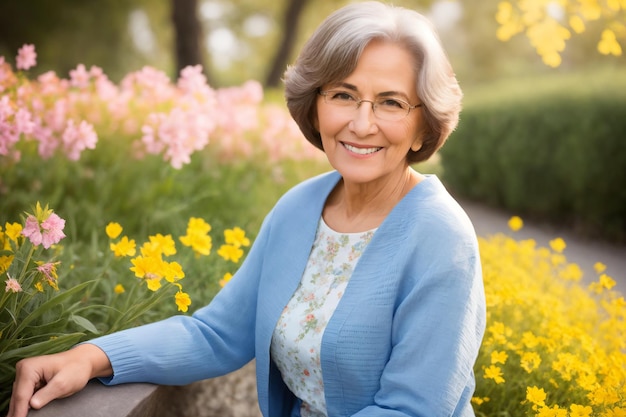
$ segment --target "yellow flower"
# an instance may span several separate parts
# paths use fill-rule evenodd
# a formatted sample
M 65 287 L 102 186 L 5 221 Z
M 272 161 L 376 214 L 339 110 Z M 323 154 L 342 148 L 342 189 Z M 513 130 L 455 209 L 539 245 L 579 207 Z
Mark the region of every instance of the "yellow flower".
M 472 397 L 471 400 L 472 403 L 478 405 L 482 405 L 482 404 L 490 401 L 490 398 L 488 397 Z
M 234 227 L 233 229 L 225 229 L 224 234 L 226 243 L 232 245 L 236 247 L 244 246 L 246 247 L 250 245 L 250 241 L 245 235 L 245 231 L 238 227 Z
M 130 268 L 131 271 L 135 272 L 135 276 L 139 278 L 145 278 L 147 279 L 157 277 L 161 278 L 161 275 L 156 273 L 161 267 L 159 264 L 162 262 L 159 258 L 139 256 L 131 260 L 133 267 Z
M 3 255 L 1 256 L 0 257 L 0 274 L 1 274 L 8 270 L 8 269 L 12 262 L 15 256 L 11 255 Z
M 493 351 L 491 354 L 491 363 L 495 365 L 496 364 L 500 363 L 501 364 L 505 364 L 507 360 L 508 356 L 508 354 L 504 351 Z
M 541 363 L 541 358 L 538 353 L 534 352 L 524 352 L 521 357 L 520 362 L 520 366 L 528 373 L 532 372 L 532 371 L 537 369 Z
M 593 411 L 591 407 L 574 404 L 570 405 L 570 407 L 571 412 L 569 417 L 590 417 L 592 412 Z
M 121 294 L 125 292 L 125 289 L 122 284 L 117 284 L 114 288 L 114 293 L 117 294 Z
M 539 388 L 535 386 L 527 387 L 526 392 L 526 399 L 534 405 L 543 406 L 545 405 L 546 393 L 543 388 Z
M 209 255 L 212 248 L 212 240 L 211 236 L 207 235 L 197 234 L 189 234 L 180 237 L 180 241 L 184 245 L 192 248 L 196 255 Z
M 219 282 L 219 284 L 222 288 L 231 280 L 233 275 L 230 273 L 225 273 L 223 277 Z
M 175 295 L 175 302 L 178 308 L 178 311 L 184 312 L 188 312 L 188 308 L 191 304 L 191 300 L 189 294 L 182 292 L 182 290 L 179 290 Z
M 604 55 L 622 56 L 622 50 L 620 45 L 616 37 L 615 32 L 609 29 L 605 29 L 602 33 L 601 38 L 597 46 L 599 52 Z
M 163 270 L 164 274 L 163 275 L 168 282 L 174 282 L 179 280 L 185 277 L 182 267 L 178 262 L 163 262 Z
M 606 265 L 601 262 L 596 262 L 593 267 L 596 273 L 600 274 L 606 270 Z
M 116 239 L 121 233 L 123 229 L 121 225 L 119 223 L 115 222 L 111 222 L 106 226 L 105 231 L 107 235 L 110 239 Z
M 566 409 L 561 409 L 558 405 L 554 405 L 552 408 L 545 406 L 547 407 L 541 407 L 536 415 L 536 417 L 565 417 L 569 416 Z
M 200 218 L 191 217 L 188 223 L 187 230 L 187 234 L 206 234 L 211 231 L 211 226 L 204 219 Z
M 169 234 L 164 236 L 159 233 L 149 237 L 150 244 L 154 252 L 156 252 L 165 256 L 170 256 L 176 254 L 175 242 Z
M 607 411 L 604 415 L 604 417 L 626 417 L 626 408 L 618 407 L 614 407 L 613 409 L 607 410 Z
M 585 31 L 585 25 L 583 20 L 580 16 L 576 15 L 570 17 L 569 22 L 571 28 L 578 34 L 579 34 Z
M 605 290 L 609 290 L 615 286 L 616 282 L 609 276 L 603 273 L 596 282 L 592 282 L 589 286 L 589 290 L 597 294 L 601 293 Z
M 136 254 L 136 244 L 134 239 L 129 239 L 125 236 L 117 243 L 110 243 L 110 248 L 114 253 L 116 257 L 133 256 Z
M 191 247 L 197 256 L 204 255 L 209 255 L 212 247 L 212 240 L 208 233 L 211 229 L 211 226 L 207 222 L 200 218 L 191 217 L 187 225 L 186 235 L 180 237 L 179 239 L 186 247 Z
M 523 226 L 523 221 L 520 217 L 516 216 L 512 216 L 509 220 L 508 222 L 508 226 L 512 231 L 516 232 L 520 230 Z
M 496 384 L 504 383 L 505 381 L 503 377 L 502 376 L 502 372 L 501 368 L 494 365 L 491 365 L 485 369 L 484 376 L 484 378 L 488 379 L 492 379 L 494 380 Z
M 156 291 L 161 288 L 161 278 L 158 276 L 147 276 L 145 280 L 147 286 L 149 290 L 154 291 Z
M 5 225 L 5 233 L 12 241 L 17 242 L 19 237 L 21 236 L 21 233 L 23 229 L 22 225 L 18 223 L 8 223 L 8 221 Z
M 566 243 L 563 239 L 559 237 L 554 239 L 549 242 L 550 246 L 555 252 L 562 253 L 566 247 Z
M 236 246 L 230 245 L 222 245 L 218 251 L 218 255 L 219 255 L 225 260 L 230 260 L 236 264 L 243 255 L 243 250 Z

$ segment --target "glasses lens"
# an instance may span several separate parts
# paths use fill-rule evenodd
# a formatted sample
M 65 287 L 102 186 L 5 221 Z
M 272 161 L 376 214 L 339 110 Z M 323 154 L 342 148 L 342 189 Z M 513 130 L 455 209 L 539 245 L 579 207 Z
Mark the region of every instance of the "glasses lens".
M 393 98 L 382 98 L 375 101 L 374 112 L 377 117 L 384 120 L 392 121 L 396 121 L 401 119 L 405 117 L 409 112 L 410 108 L 409 104 L 401 100 Z

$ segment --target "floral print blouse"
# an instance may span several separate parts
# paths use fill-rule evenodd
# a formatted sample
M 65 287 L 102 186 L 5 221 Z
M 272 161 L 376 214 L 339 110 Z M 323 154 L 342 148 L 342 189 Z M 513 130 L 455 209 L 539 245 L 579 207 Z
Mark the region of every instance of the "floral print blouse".
M 323 333 L 342 296 L 359 258 L 374 234 L 375 230 L 357 233 L 339 233 L 333 230 L 321 218 L 316 236 L 307 265 L 300 283 L 292 298 L 284 309 L 273 334 L 271 346 L 271 356 L 281 373 L 284 381 L 291 391 L 302 400 L 301 417 L 326 417 L 326 406 L 320 356 L 320 350 Z

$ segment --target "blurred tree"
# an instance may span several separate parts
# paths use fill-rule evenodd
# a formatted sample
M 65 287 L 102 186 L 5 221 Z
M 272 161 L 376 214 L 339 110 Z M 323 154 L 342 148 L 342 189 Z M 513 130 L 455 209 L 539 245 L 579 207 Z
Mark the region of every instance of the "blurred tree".
M 208 68 L 205 61 L 205 54 L 203 28 L 198 16 L 198 4 L 197 0 L 171 0 L 172 20 L 174 28 L 175 38 L 176 72 L 178 75 L 182 69 L 190 65 L 201 65 L 209 83 L 212 83 Z
M 282 38 L 274 59 L 265 82 L 265 85 L 269 87 L 278 87 L 282 76 L 292 51 L 295 44 L 297 30 L 299 26 L 301 15 L 308 0 L 290 0 L 284 12 Z

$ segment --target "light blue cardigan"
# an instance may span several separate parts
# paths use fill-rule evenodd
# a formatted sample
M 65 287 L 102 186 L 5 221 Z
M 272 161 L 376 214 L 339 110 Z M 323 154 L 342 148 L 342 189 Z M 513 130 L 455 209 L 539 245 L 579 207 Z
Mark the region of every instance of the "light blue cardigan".
M 402 199 L 379 227 L 356 267 L 344 295 L 323 336 L 321 358 L 328 416 L 425 416 L 474 416 L 470 401 L 475 385 L 473 367 L 480 346 L 485 324 L 485 301 L 476 235 L 468 217 L 435 176 L 428 176 Z M 277 369 L 270 359 L 270 343 L 277 320 L 297 287 L 308 259 L 325 200 L 340 179 L 339 173 L 331 172 L 304 182 L 285 194 L 267 216 L 247 257 L 233 278 L 208 305 L 191 316 L 178 316 L 90 341 L 108 353 L 115 375 L 102 381 L 107 385 L 139 381 L 175 385 L 218 376 L 236 370 L 255 358 L 260 409 L 265 417 L 299 416 L 299 402 L 285 386 Z

